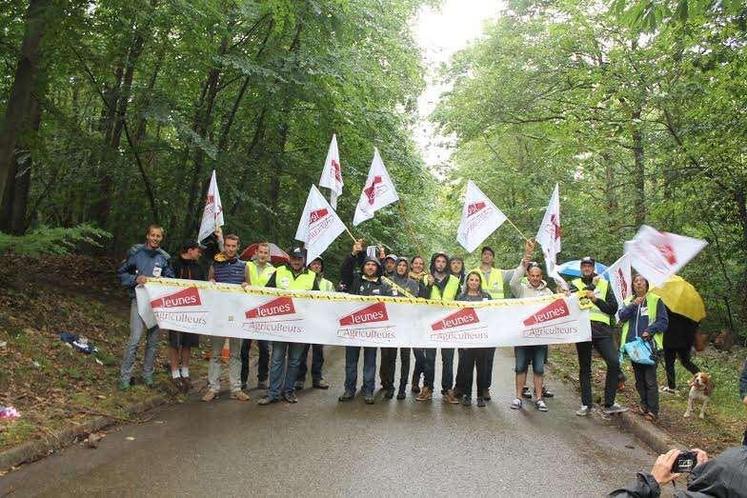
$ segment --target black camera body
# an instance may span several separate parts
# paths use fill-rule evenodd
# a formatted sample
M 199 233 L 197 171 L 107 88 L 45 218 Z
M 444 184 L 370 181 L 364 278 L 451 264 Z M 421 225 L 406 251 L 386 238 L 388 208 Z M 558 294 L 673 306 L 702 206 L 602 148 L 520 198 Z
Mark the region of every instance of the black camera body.
M 686 451 L 677 456 L 672 468 L 672 473 L 690 473 L 694 468 L 697 464 L 697 453 L 690 451 Z

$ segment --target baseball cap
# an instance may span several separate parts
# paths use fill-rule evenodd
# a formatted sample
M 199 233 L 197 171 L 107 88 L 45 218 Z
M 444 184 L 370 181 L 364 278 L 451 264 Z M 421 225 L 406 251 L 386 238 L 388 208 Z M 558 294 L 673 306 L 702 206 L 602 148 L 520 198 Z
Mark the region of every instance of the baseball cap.
M 584 264 L 588 264 L 595 265 L 595 260 L 593 257 L 589 256 L 584 256 L 580 261 L 580 265 Z

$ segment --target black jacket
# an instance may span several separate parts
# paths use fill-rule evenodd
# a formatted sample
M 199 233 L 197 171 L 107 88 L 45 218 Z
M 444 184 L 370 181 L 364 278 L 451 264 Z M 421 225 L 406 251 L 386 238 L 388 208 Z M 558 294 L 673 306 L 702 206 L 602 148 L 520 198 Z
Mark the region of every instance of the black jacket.
M 208 279 L 203 266 L 198 263 L 197 261 L 184 259 L 180 256 L 180 257 L 172 259 L 171 264 L 175 277 L 180 279 L 199 280 L 203 281 Z
M 698 327 L 698 323 L 682 315 L 673 312 L 667 307 L 668 321 L 668 327 L 663 336 L 663 344 L 664 348 L 673 349 L 689 349 L 694 345 L 695 334 Z
M 338 288 L 339 291 L 344 292 L 349 292 L 349 289 L 352 288 L 353 282 L 356 277 L 360 275 L 360 270 L 366 258 L 365 252 L 361 252 L 355 255 L 349 253 L 341 265 L 340 282 Z

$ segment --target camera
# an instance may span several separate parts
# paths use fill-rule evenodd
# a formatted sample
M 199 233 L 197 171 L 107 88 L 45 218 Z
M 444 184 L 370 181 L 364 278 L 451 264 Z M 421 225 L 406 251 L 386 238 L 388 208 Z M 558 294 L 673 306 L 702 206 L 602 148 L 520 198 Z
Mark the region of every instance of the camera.
M 678 455 L 672 467 L 672 473 L 690 473 L 694 468 L 697 464 L 697 453 L 690 451 L 686 451 Z

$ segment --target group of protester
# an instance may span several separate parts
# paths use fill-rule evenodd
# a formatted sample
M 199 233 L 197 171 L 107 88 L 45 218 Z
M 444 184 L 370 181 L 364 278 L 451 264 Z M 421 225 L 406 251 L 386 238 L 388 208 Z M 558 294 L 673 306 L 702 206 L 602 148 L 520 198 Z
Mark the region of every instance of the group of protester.
M 167 277 L 296 290 L 339 292 L 370 296 L 407 296 L 442 301 L 482 301 L 512 297 L 523 298 L 554 294 L 543 277 L 541 266 L 531 260 L 536 244 L 527 240 L 519 265 L 510 271 L 494 267 L 494 251 L 487 246 L 482 249 L 480 266 L 467 272 L 462 258 L 439 252 L 432 255 L 427 269 L 422 255 L 410 259 L 386 253 L 382 247 L 366 247 L 358 240 L 341 265 L 341 278 L 337 287 L 324 277 L 324 262 L 321 257 L 306 262 L 304 249 L 294 247 L 288 254 L 288 262 L 276 267 L 271 263 L 269 243 L 260 244 L 251 262 L 239 259 L 240 237 L 230 234 L 223 236 L 219 229 L 206 246 L 187 241 L 173 260 L 161 247 L 164 233 L 160 226 L 150 225 L 147 230 L 145 243 L 133 246 L 117 271 L 121 284 L 128 288 L 131 299 L 131 333 L 121 366 L 119 389 L 129 389 L 137 347 L 144 332 L 147 336 L 143 372 L 144 383 L 152 386 L 159 329 L 147 329 L 138 312 L 134 289 L 149 277 Z M 628 410 L 614 401 L 623 376 L 619 365 L 628 344 L 641 338 L 663 350 L 663 334 L 668 328 L 669 314 L 658 296 L 648 291 L 648 282 L 638 274 L 633 281 L 634 295 L 619 307 L 608 281 L 595 273 L 595 260 L 588 256 L 580 262 L 581 276 L 568 284 L 557 278 L 558 289 L 579 294 L 581 306 L 589 309 L 592 333 L 591 341 L 577 343 L 582 404 L 576 415 L 589 415 L 592 405 L 591 372 L 592 349 L 597 349 L 607 366 L 603 410 L 607 415 Z M 330 387 L 322 374 L 324 359 L 323 346 L 277 341 L 258 341 L 258 388 L 267 390 L 259 405 L 267 405 L 281 401 L 297 403 L 296 391 L 305 385 L 308 351 L 312 351 L 311 379 L 313 388 L 326 389 Z M 471 405 L 474 386 L 478 407 L 490 400 L 494 348 L 459 348 L 455 377 L 454 372 L 455 349 L 442 348 L 441 353 L 441 394 L 445 403 Z M 408 385 L 419 402 L 433 399 L 437 351 L 430 348 L 413 348 L 414 368 L 410 377 L 411 348 L 381 348 L 380 380 L 385 399 L 405 399 Z M 525 399 L 533 399 L 536 410 L 547 411 L 546 398 L 553 397 L 543 383 L 548 346 L 520 346 L 515 348 L 515 397 L 509 407 L 522 410 Z M 358 363 L 363 349 L 361 394 L 366 404 L 374 404 L 377 347 L 345 347 L 345 380 L 340 402 L 352 400 L 358 391 Z M 173 331 L 169 332 L 169 357 L 173 382 L 186 393 L 191 387 L 189 364 L 191 349 L 199 345 L 199 335 Z M 251 399 L 246 392 L 251 339 L 229 338 L 228 376 L 231 398 L 244 401 Z M 658 417 L 659 405 L 656 366 L 633 363 L 636 387 L 640 397 L 639 412 L 652 420 Z M 202 400 L 212 401 L 220 392 L 221 356 L 226 338 L 211 335 L 208 389 Z M 616 346 L 614 322 L 623 324 L 620 345 Z M 533 390 L 525 385 L 530 363 L 533 371 Z M 689 351 L 676 350 L 689 369 Z M 397 358 L 400 362 L 400 377 L 395 379 Z M 201 262 L 203 257 L 209 262 L 207 272 Z M 674 389 L 673 366 L 669 387 Z

